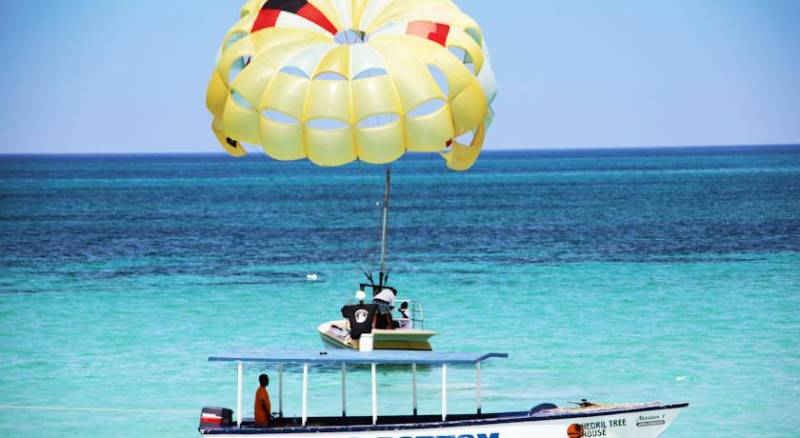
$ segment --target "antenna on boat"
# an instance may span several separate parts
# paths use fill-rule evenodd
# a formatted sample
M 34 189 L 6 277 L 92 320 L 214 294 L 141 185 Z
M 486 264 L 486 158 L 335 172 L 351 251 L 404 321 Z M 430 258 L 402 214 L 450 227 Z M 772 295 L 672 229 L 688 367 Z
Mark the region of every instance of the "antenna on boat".
M 375 286 L 373 275 L 373 274 L 362 265 L 362 272 L 370 283 L 370 285 Z
M 386 183 L 383 204 L 383 214 L 381 238 L 381 252 L 380 263 L 379 286 L 381 289 L 388 280 L 388 274 L 386 266 L 387 233 L 389 209 L 389 202 L 391 183 L 391 166 L 386 166 Z

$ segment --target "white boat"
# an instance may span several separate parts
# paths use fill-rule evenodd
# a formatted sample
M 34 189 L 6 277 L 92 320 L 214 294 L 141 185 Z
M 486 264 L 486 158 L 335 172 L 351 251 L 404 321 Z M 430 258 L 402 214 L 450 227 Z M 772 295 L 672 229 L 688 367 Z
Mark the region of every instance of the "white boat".
M 389 273 L 386 262 L 387 242 L 387 230 L 389 219 L 389 202 L 391 186 L 391 170 L 387 167 L 384 196 L 382 204 L 382 219 L 380 265 L 377 283 L 370 272 L 364 272 L 369 282 L 360 284 L 356 297 L 356 301 L 341 308 L 343 319 L 325 322 L 319 325 L 317 331 L 326 347 L 356 350 L 365 349 L 361 338 L 363 334 L 368 341 L 367 350 L 409 350 L 428 351 L 433 350 L 429 340 L 437 333 L 424 328 L 424 315 L 421 304 L 415 301 L 396 299 L 398 293 L 397 289 L 388 285 Z M 392 308 L 388 315 L 377 315 L 377 305 L 363 303 L 368 295 L 371 300 L 379 297 L 386 293 L 390 297 L 386 303 Z M 407 315 L 398 315 L 398 309 L 405 302 L 407 306 Z
M 663 404 L 659 402 L 622 404 L 581 402 L 578 406 L 561 408 L 549 403 L 541 404 L 529 410 L 497 413 L 483 413 L 481 407 L 481 390 L 480 377 L 481 363 L 491 358 L 505 358 L 508 354 L 496 353 L 448 353 L 405 351 L 385 351 L 359 352 L 344 350 L 328 351 L 281 351 L 256 354 L 237 354 L 208 358 L 213 362 L 228 362 L 238 364 L 237 406 L 235 421 L 231 410 L 222 408 L 203 408 L 199 431 L 202 435 L 229 436 L 247 435 L 257 437 L 291 436 L 295 438 L 571 438 L 607 437 L 616 438 L 656 438 L 666 430 L 688 403 Z M 269 427 L 257 427 L 253 421 L 242 417 L 242 377 L 245 364 L 278 365 L 278 412 L 274 414 Z M 308 378 L 309 366 L 341 368 L 342 415 L 335 417 L 313 417 L 308 415 Z M 394 412 L 389 415 L 380 415 L 378 411 L 377 366 L 388 366 L 395 368 L 407 367 L 411 370 L 413 403 L 408 416 Z M 447 369 L 453 366 L 474 366 L 476 370 L 476 412 L 467 414 L 449 414 L 448 409 Z M 371 369 L 371 396 L 372 416 L 364 417 L 347 415 L 347 365 L 369 365 Z M 417 410 L 416 369 L 420 366 L 441 367 L 441 413 L 436 415 L 418 415 Z M 283 412 L 283 365 L 302 365 L 303 373 L 302 400 L 302 415 L 298 417 L 284 417 Z
M 356 350 L 366 349 L 362 339 L 368 339 L 366 350 L 406 350 L 431 351 L 430 337 L 436 336 L 436 332 L 424 329 L 424 312 L 420 303 L 408 300 L 396 300 L 395 305 L 402 306 L 404 302 L 407 309 L 407 317 L 397 314 L 389 321 L 384 321 L 382 328 L 374 328 L 375 306 L 363 304 L 364 290 L 371 290 L 377 288 L 390 291 L 394 295 L 398 294 L 395 289 L 387 286 L 374 286 L 361 283 L 359 291 L 361 303 L 352 303 L 343 307 L 342 312 L 345 319 L 331 321 L 320 324 L 317 330 L 326 347 Z M 353 331 L 354 325 L 362 325 L 361 329 Z M 347 308 L 355 309 L 348 313 Z
M 433 331 L 414 329 L 372 329 L 372 336 L 373 350 L 406 350 L 431 351 L 430 338 L 437 333 Z M 350 334 L 350 325 L 348 320 L 338 320 L 324 323 L 318 326 L 318 332 L 323 342 L 329 347 L 357 350 L 361 349 L 360 340 L 352 338 Z

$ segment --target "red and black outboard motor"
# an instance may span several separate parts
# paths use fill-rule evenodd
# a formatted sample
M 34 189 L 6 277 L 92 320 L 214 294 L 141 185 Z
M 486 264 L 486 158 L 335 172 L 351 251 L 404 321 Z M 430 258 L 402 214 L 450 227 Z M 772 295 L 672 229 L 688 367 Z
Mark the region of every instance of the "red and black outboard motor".
M 203 407 L 201 413 L 199 429 L 208 429 L 233 426 L 232 417 L 233 411 L 227 408 L 215 407 Z

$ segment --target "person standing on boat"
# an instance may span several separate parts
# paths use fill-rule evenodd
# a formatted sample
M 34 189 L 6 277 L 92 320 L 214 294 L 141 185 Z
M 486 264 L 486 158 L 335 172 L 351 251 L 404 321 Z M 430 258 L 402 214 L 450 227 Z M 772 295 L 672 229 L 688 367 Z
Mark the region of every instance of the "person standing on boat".
M 256 392 L 254 405 L 255 425 L 258 427 L 266 427 L 269 425 L 271 406 L 269 394 L 266 389 L 269 383 L 269 377 L 265 374 L 261 374 L 259 377 L 259 381 L 260 385 Z
M 374 317 L 373 327 L 377 329 L 393 329 L 394 327 L 391 315 L 391 312 L 394 305 L 395 297 L 395 293 L 389 289 L 384 289 L 373 297 L 373 303 L 377 305 L 378 309 L 376 314 Z

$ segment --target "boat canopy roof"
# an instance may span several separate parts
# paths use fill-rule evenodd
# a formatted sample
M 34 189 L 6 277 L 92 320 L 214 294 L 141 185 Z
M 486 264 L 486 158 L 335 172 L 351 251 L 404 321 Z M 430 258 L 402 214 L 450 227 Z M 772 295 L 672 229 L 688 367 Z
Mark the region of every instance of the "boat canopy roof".
M 308 364 L 325 364 L 334 365 L 343 364 L 368 365 L 372 364 L 383 365 L 415 365 L 473 365 L 487 360 L 491 358 L 507 358 L 508 354 L 504 353 L 482 352 L 440 352 L 418 351 L 380 351 L 364 352 L 345 350 L 274 350 L 264 351 L 236 353 L 209 357 L 208 361 L 215 362 L 283 363 Z

